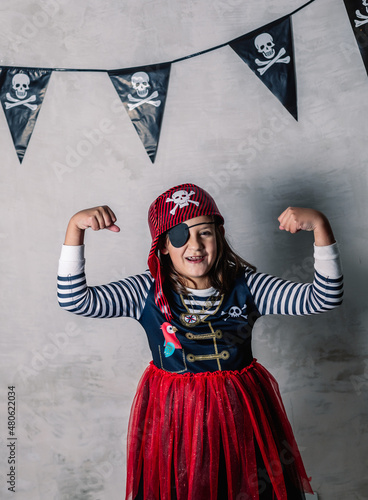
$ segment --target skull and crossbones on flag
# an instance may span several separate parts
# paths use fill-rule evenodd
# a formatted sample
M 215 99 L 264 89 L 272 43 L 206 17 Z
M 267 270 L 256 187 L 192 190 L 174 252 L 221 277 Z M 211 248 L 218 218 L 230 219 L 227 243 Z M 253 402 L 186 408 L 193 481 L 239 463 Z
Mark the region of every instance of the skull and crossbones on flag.
M 137 92 L 138 98 L 133 96 L 129 93 L 127 97 L 130 102 L 128 105 L 129 111 L 130 111 L 144 104 L 148 104 L 157 107 L 161 105 L 161 100 L 155 100 L 158 96 L 158 90 L 153 91 L 148 97 L 150 85 L 149 80 L 149 75 L 145 72 L 140 71 L 133 74 L 131 78 L 131 82 L 133 89 Z
M 292 29 L 290 15 L 285 17 L 238 38 L 229 43 L 230 46 L 249 67 L 253 72 L 269 89 L 280 101 L 297 121 L 297 107 L 296 84 Z
M 13 97 L 8 91 L 6 94 L 5 108 L 8 109 L 13 108 L 19 106 L 24 106 L 28 108 L 33 111 L 37 109 L 37 104 L 29 104 L 37 100 L 35 93 L 27 97 L 30 86 L 30 78 L 27 74 L 23 73 L 16 73 L 12 79 L 12 85 L 11 89 L 15 93 L 16 97 Z
M 157 65 L 142 67 L 130 68 L 126 70 L 117 70 L 109 71 L 110 78 L 146 150 L 152 162 L 154 162 L 157 150 L 168 87 L 171 63 L 164 63 Z
M 263 67 L 256 69 L 262 75 L 272 66 L 276 63 L 282 63 L 286 64 L 290 63 L 290 56 L 282 57 L 287 53 L 283 46 L 278 52 L 276 56 L 275 45 L 273 38 L 269 33 L 262 33 L 256 37 L 254 43 L 259 53 L 260 53 L 264 56 L 265 60 L 255 59 L 255 63 L 259 66 Z
M 358 8 L 355 13 L 358 19 L 355 19 L 355 26 L 356 28 L 368 23 L 368 15 L 366 15 L 362 14 Z M 368 0 L 362 0 L 362 6 L 364 6 L 366 10 L 367 14 L 368 14 Z
M 5 68 L 1 70 L 0 81 L 0 98 L 19 161 L 22 162 L 35 126 L 36 122 L 46 91 L 50 77 L 52 73 L 52 69 L 18 68 Z

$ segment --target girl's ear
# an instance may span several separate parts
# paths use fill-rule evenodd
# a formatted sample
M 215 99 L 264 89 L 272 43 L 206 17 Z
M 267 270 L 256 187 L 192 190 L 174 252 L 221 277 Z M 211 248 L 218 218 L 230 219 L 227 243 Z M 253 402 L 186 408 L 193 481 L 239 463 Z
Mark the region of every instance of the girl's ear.
M 159 242 L 159 247 L 158 247 L 161 254 L 166 255 L 169 253 L 168 248 L 168 241 L 167 237 L 163 239 Z

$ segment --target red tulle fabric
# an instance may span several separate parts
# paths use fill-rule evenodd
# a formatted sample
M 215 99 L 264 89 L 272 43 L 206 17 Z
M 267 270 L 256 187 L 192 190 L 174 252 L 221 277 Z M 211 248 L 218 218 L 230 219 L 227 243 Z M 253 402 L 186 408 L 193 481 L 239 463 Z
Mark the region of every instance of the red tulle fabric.
M 240 371 L 223 371 L 198 373 L 172 374 L 159 369 L 151 363 L 142 376 L 132 407 L 128 431 L 127 500 L 132 500 L 136 498 L 141 480 L 143 485 L 144 500 L 218 500 L 218 486 L 220 453 L 225 457 L 228 500 L 260 500 L 260 466 L 256 456 L 260 454 L 267 474 L 263 474 L 272 485 L 274 499 L 288 500 L 285 479 L 286 475 L 300 491 L 312 492 L 281 398 L 276 379 L 254 359 L 250 366 Z

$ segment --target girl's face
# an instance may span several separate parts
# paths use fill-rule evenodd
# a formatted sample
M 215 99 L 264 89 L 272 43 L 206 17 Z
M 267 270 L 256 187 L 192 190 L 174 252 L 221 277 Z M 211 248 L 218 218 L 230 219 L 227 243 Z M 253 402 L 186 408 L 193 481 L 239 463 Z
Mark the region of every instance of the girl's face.
M 173 265 L 175 269 L 184 279 L 184 285 L 193 288 L 193 281 L 198 289 L 204 289 L 210 286 L 208 274 L 216 260 L 217 254 L 217 247 L 215 229 L 212 218 L 208 216 L 199 216 L 184 222 L 189 228 L 189 238 L 184 245 L 178 248 L 172 245 L 168 236 L 164 245 L 160 250 L 162 254 L 170 256 Z

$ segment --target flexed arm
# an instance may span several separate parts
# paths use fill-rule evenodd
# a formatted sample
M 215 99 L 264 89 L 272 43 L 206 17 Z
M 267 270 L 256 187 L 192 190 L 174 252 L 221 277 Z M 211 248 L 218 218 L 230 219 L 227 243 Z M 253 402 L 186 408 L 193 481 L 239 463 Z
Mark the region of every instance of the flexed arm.
M 147 296 L 153 281 L 152 276 L 147 272 L 140 275 L 128 277 L 115 282 L 99 286 L 87 286 L 84 268 L 85 263 L 84 256 L 84 234 L 86 229 L 90 228 L 95 231 L 107 229 L 117 233 L 121 230 L 115 223 L 117 219 L 112 210 L 105 205 L 79 211 L 70 220 L 67 231 L 59 262 L 58 283 L 58 299 L 60 306 L 64 309 L 79 315 L 102 318 L 124 316 L 128 316 L 138 319 L 144 307 Z
M 314 232 L 315 245 L 314 249 L 315 263 L 315 273 L 313 283 L 297 283 L 286 280 L 262 273 L 250 272 L 246 274 L 247 283 L 253 296 L 256 305 L 261 315 L 268 314 L 306 315 L 323 312 L 334 308 L 341 304 L 343 293 L 343 280 L 338 248 L 330 225 L 326 216 L 320 212 L 313 209 L 296 207 L 289 207 L 278 218 L 279 228 L 293 234 L 302 230 Z

